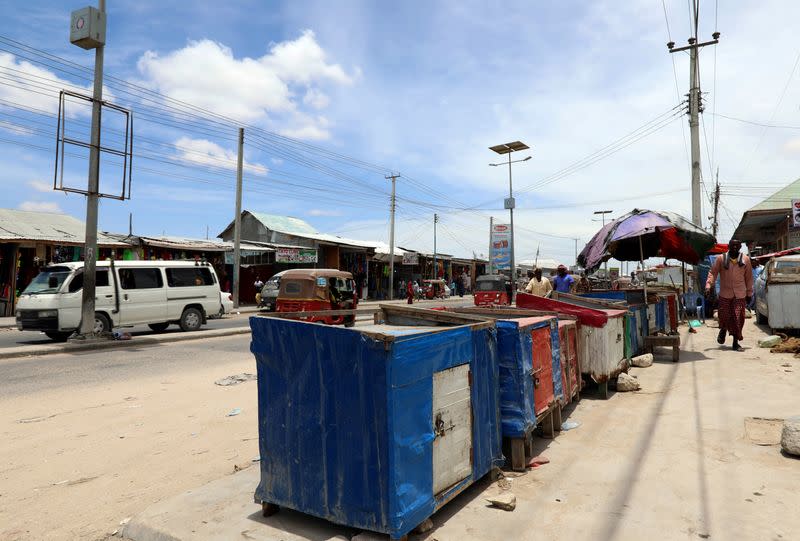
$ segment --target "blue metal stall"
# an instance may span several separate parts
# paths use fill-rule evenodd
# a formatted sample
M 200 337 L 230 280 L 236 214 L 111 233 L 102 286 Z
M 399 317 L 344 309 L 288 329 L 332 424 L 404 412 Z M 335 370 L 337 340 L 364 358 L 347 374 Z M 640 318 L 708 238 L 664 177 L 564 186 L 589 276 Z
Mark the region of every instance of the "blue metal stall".
M 258 504 L 286 507 L 344 525 L 385 533 L 398 540 L 472 483 L 502 463 L 496 334 L 493 321 L 457 326 L 400 327 L 380 324 L 361 330 L 266 317 L 251 317 L 252 339 L 251 350 L 256 359 L 258 375 L 259 435 L 261 479 L 254 497 Z

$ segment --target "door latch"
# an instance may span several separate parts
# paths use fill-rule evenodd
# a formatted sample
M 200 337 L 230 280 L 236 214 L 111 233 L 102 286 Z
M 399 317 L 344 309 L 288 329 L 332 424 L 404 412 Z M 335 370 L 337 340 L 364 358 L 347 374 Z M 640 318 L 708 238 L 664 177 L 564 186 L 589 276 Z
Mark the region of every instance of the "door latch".
M 450 419 L 450 426 L 446 426 L 441 413 L 437 413 L 434 425 L 434 431 L 435 437 L 444 437 L 447 431 L 454 430 L 455 426 Z

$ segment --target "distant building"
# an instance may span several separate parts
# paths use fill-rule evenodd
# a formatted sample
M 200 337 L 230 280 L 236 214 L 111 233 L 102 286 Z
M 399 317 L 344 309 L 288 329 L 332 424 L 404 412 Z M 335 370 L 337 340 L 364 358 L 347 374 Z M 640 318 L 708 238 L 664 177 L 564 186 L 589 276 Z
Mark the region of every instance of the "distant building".
M 241 299 L 245 302 L 256 294 L 252 284 L 257 276 L 264 281 L 280 270 L 299 267 L 318 268 L 331 268 L 351 272 L 361 288 L 366 288 L 368 273 L 368 262 L 375 253 L 376 243 L 349 239 L 319 232 L 307 222 L 295 217 L 275 215 L 246 210 L 241 214 L 241 241 L 253 242 L 276 248 L 271 257 L 257 265 L 243 264 L 241 275 Z M 232 243 L 234 239 L 234 226 L 232 222 L 217 237 Z M 232 259 L 228 269 L 232 273 Z
M 40 267 L 53 263 L 83 260 L 83 247 L 85 240 L 85 226 L 83 222 L 71 216 L 46 212 L 34 212 L 9 209 L 0 209 L 0 317 L 13 315 L 17 297 L 39 272 Z M 108 258 L 114 253 L 119 258 L 125 250 L 129 248 L 128 244 L 104 233 L 98 233 L 98 259 Z
M 776 192 L 744 213 L 740 222 L 734 233 L 733 237 L 746 243 L 751 253 L 770 253 L 800 246 L 800 227 L 792 227 L 791 220 L 792 215 L 791 204 L 793 199 L 800 199 L 800 178 L 784 188 Z M 725 242 L 729 239 L 720 239 Z

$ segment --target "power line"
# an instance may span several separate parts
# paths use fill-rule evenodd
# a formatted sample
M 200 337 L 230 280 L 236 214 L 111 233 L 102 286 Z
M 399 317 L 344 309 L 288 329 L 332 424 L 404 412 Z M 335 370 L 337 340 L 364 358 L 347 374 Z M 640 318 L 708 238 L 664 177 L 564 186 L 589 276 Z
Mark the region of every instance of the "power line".
M 771 124 L 788 90 L 798 66 L 800 63 L 800 51 L 798 51 L 792 69 L 775 106 L 770 116 L 768 123 Z M 761 131 L 757 142 L 746 163 L 741 176 L 744 176 L 747 172 L 752 162 L 753 157 L 760 147 L 767 129 L 765 126 Z
M 681 130 L 687 164 L 691 171 L 691 159 L 689 155 L 688 143 L 686 138 L 685 127 L 683 123 L 680 123 Z M 674 55 L 670 55 L 677 99 L 681 101 L 677 72 Z M 662 5 L 668 36 L 668 42 L 672 42 L 671 33 L 665 0 L 662 0 Z
M 766 128 L 786 129 L 795 130 L 800 130 L 800 126 L 782 125 L 749 120 L 739 118 L 719 113 L 712 113 L 714 116 L 730 120 Z

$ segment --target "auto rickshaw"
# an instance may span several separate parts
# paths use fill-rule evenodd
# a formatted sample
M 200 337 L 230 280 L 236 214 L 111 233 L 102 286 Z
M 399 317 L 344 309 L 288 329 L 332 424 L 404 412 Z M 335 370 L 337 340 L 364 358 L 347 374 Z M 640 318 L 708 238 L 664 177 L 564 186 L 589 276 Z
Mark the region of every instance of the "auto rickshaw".
M 424 296 L 427 299 L 437 299 L 435 298 L 443 299 L 449 296 L 449 289 L 445 281 L 441 279 L 431 280 L 433 279 L 423 280 Z
M 356 309 L 358 300 L 355 291 L 355 284 L 351 273 L 332 269 L 293 269 L 284 272 L 281 277 L 276 312 L 294 312 Z M 307 321 L 325 323 L 331 325 L 344 324 L 347 328 L 355 325 L 355 315 L 345 316 L 339 315 L 327 316 L 315 315 L 307 317 L 297 318 Z
M 474 304 L 477 306 L 493 306 L 491 305 L 505 306 L 510 304 L 510 282 L 504 275 L 487 275 L 479 276 L 476 281 L 474 296 Z

